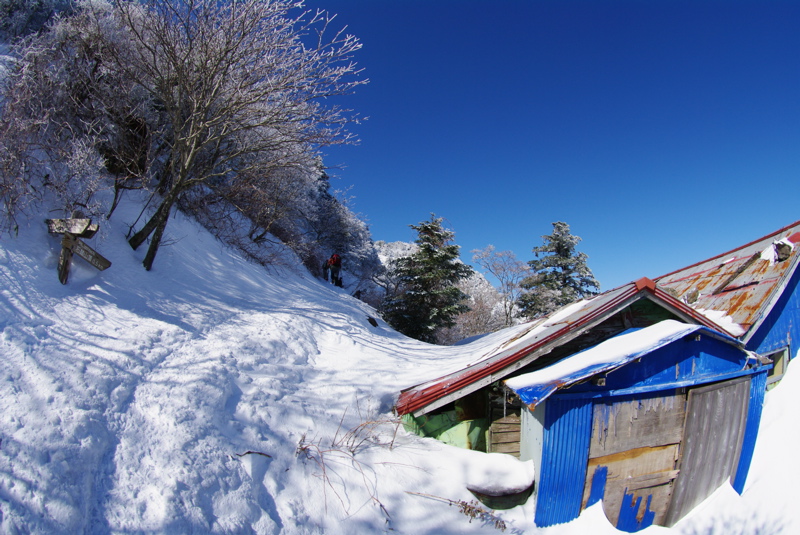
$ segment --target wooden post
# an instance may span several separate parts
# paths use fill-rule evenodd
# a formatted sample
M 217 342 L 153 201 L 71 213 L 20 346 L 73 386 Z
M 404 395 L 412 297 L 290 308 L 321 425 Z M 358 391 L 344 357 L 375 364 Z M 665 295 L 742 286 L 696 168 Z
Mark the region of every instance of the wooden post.
M 69 275 L 73 253 L 77 254 L 96 268 L 102 271 L 110 267 L 111 262 L 96 251 L 81 241 L 80 238 L 92 238 L 99 228 L 98 224 L 92 224 L 90 219 L 84 218 L 73 218 L 71 219 L 45 219 L 50 234 L 62 234 L 62 248 L 58 263 L 58 276 L 61 283 L 66 285 Z
M 58 263 L 58 275 L 59 281 L 63 284 L 67 283 L 70 271 L 72 257 L 73 255 L 72 245 L 75 239 L 73 235 L 66 233 L 63 236 L 61 243 L 62 247 Z

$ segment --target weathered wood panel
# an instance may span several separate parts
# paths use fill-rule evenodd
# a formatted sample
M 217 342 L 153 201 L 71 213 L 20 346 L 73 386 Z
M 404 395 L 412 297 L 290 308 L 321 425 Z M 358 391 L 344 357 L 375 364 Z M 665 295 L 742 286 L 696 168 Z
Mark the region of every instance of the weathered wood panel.
M 626 521 L 633 517 L 639 522 L 644 521 L 646 515 L 653 517 L 652 523 L 661 525 L 665 522 L 671 499 L 673 483 L 678 473 L 676 468 L 682 439 L 686 410 L 686 394 L 680 390 L 668 395 L 594 403 L 592 433 L 582 507 L 586 507 L 592 488 L 593 476 L 597 468 L 605 467 L 607 474 L 602 498 L 604 512 L 611 523 L 616 526 L 620 521 L 622 508 Z
M 620 402 L 595 404 L 593 425 L 589 457 L 593 458 L 612 454 L 646 446 L 656 446 L 679 443 L 683 436 L 686 396 L 680 392 L 672 395 Z
M 604 466 L 608 469 L 603 501 L 603 509 L 610 522 L 616 526 L 620 517 L 620 510 L 626 495 L 632 495 L 634 504 L 637 498 L 642 498 L 635 515 L 640 522 L 648 510 L 655 513 L 654 524 L 661 524 L 666 517 L 672 491 L 672 482 L 678 474 L 675 466 L 679 451 L 678 443 L 656 447 L 643 447 L 588 460 L 587 480 L 584 490 L 582 508 L 586 507 L 591 489 L 592 477 L 597 467 Z
M 519 457 L 519 452 L 520 450 L 518 441 L 517 443 L 494 443 L 492 446 L 492 453 L 503 453 Z
M 99 270 L 104 270 L 111 266 L 111 262 L 96 251 L 77 238 L 73 243 L 73 252 L 77 254 Z
M 494 421 L 491 425 L 489 432 L 489 452 L 506 453 L 519 457 L 520 452 L 521 420 L 519 415 L 512 414 Z
M 521 434 L 519 430 L 515 431 L 509 432 L 500 432 L 492 431 L 492 439 L 493 443 L 497 444 L 504 443 L 519 443 Z
M 664 525 L 671 526 L 711 494 L 732 475 L 738 462 L 748 409 L 751 377 L 747 376 L 691 390 L 689 394 L 684 445 L 680 461 L 680 474 L 676 480 L 672 503 Z

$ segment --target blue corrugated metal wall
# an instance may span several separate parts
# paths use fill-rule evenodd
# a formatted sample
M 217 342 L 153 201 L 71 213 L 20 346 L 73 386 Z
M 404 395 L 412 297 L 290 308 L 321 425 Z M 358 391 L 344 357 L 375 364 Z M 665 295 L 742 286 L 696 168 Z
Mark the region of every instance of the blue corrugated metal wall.
M 797 351 L 797 341 L 800 341 L 800 291 L 798 291 L 798 280 L 800 280 L 800 269 L 797 269 L 776 303 L 762 324 L 758 331 L 747 343 L 747 348 L 758 353 L 763 354 L 790 346 L 790 358 L 794 358 Z
M 561 399 L 554 397 L 549 400 L 546 409 L 544 438 L 542 459 L 546 460 L 541 467 L 537 496 L 535 522 L 537 526 L 548 526 L 573 520 L 580 514 L 592 428 L 592 402 L 588 399 Z
M 751 377 L 750 394 L 746 426 L 741 447 L 739 461 L 732 484 L 733 488 L 740 494 L 743 492 L 745 483 L 751 463 L 759 428 L 764 399 L 766 391 L 767 375 L 767 369 L 762 372 L 756 373 Z

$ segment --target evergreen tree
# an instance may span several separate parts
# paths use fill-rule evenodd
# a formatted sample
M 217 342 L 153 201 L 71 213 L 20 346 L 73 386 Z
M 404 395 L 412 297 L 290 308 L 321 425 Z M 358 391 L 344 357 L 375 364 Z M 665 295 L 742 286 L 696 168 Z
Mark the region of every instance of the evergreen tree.
M 389 266 L 390 276 L 399 282 L 396 295 L 387 295 L 383 308 L 383 316 L 390 325 L 407 336 L 430 343 L 435 343 L 437 332 L 443 328 L 451 327 L 455 324 L 454 317 L 470 309 L 465 303 L 468 296 L 457 287 L 458 282 L 470 276 L 473 272 L 472 268 L 458 260 L 460 247 L 452 243 L 455 233 L 442 227 L 443 219 L 431 214 L 431 218 L 416 225 L 409 225 L 419 234 L 416 240 L 417 250 L 411 255 L 394 260 Z
M 518 301 L 522 314 L 530 318 L 546 315 L 563 306 L 588 296 L 595 295 L 599 292 L 599 284 L 587 264 L 587 255 L 576 251 L 576 246 L 582 239 L 571 234 L 569 225 L 563 222 L 553 223 L 554 230 L 552 235 L 542 237 L 544 242 L 542 246 L 532 248 L 537 258 L 528 262 L 533 274 L 523 279 L 520 285 L 524 290 Z

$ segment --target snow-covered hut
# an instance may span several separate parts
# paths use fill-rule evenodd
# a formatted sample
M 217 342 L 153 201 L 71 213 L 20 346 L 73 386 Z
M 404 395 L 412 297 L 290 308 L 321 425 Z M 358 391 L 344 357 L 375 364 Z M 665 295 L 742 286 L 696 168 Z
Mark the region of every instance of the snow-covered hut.
M 536 440 L 544 440 L 544 429 L 570 429 L 568 422 L 581 411 L 560 407 L 562 400 L 588 389 L 603 407 L 615 402 L 659 406 L 664 391 L 673 389 L 672 405 L 683 403 L 685 413 L 690 397 L 713 396 L 704 392 L 719 390 L 716 395 L 735 396 L 738 404 L 728 417 L 740 416 L 736 426 L 726 421 L 721 426 L 736 430 L 736 443 L 725 447 L 726 458 L 736 457 L 727 471 L 736 490 L 742 491 L 759 422 L 764 389 L 780 379 L 800 340 L 800 298 L 797 294 L 800 221 L 743 246 L 652 280 L 644 278 L 566 307 L 537 322 L 508 329 L 501 342 L 463 368 L 401 392 L 395 409 L 413 430 L 457 445 L 539 459 L 536 490 L 537 524 L 544 525 L 571 520 L 594 496 L 605 496 L 610 476 L 589 474 L 591 450 L 568 449 L 573 456 L 559 460 L 547 458 L 547 444 L 531 449 Z M 509 395 L 509 384 L 519 387 L 516 377 L 552 370 L 564 362 L 585 359 L 585 352 L 611 339 L 630 341 L 630 336 L 650 337 L 646 349 L 638 355 L 605 377 L 589 373 L 576 384 L 561 378 L 565 382 L 544 398 L 546 403 L 525 401 L 524 396 Z M 645 496 L 634 513 L 616 514 L 616 522 L 631 530 L 650 523 L 673 523 L 718 486 L 719 472 L 700 477 L 681 491 L 692 496 L 676 498 L 677 473 L 698 471 L 686 465 L 682 454 L 672 462 L 675 477 L 668 482 L 670 497 L 659 514 Z M 579 501 L 557 492 L 563 474 L 547 471 L 558 468 L 574 475 L 582 471 Z M 648 329 L 669 320 L 683 324 L 682 329 L 693 329 L 664 344 L 659 330 Z M 586 432 L 569 431 L 589 444 L 594 423 L 594 401 L 581 409 L 592 417 L 582 421 Z M 648 390 L 638 391 L 639 399 L 615 400 L 612 386 L 624 380 L 633 397 L 646 381 Z M 655 373 L 649 362 L 671 366 L 673 381 L 666 381 L 667 372 Z M 680 362 L 689 362 L 704 373 L 684 375 Z M 656 427 L 636 429 L 637 435 L 652 433 L 651 441 L 659 441 Z M 689 443 L 683 440 L 675 443 L 679 452 L 689 449 Z M 594 494 L 586 482 L 598 481 Z M 685 437 L 693 433 L 685 427 L 679 427 Z M 539 428 L 530 423 L 540 418 Z M 700 343 L 687 344 L 699 336 Z
M 536 525 L 547 526 L 575 519 L 583 509 L 601 499 L 607 518 L 622 531 L 634 531 L 653 524 L 671 526 L 730 478 L 735 490 L 742 492 L 752 456 L 760 418 L 769 366 L 764 366 L 761 359 L 744 349 L 742 342 L 706 327 L 667 320 L 651 326 L 629 331 L 536 372 L 515 377 L 504 381 L 520 398 L 527 410 L 522 410 L 521 460 L 533 460 L 538 469 L 536 493 Z

